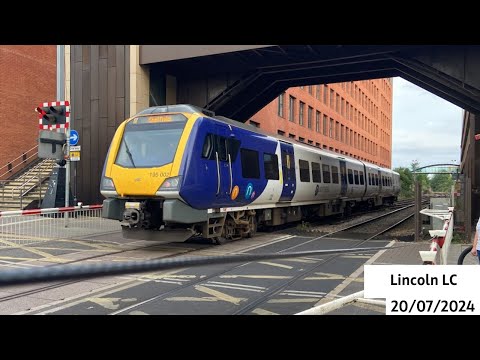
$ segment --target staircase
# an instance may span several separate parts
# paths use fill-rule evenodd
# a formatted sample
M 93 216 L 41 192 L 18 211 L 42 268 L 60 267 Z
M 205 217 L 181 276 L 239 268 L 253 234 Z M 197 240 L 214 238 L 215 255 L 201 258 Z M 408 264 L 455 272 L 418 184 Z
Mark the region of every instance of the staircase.
M 37 200 L 41 201 L 48 187 L 48 180 L 51 174 L 52 170 L 56 163 L 54 159 L 44 159 L 26 171 L 9 180 L 2 180 L 0 183 L 0 211 L 15 210 L 25 209 L 32 201 Z

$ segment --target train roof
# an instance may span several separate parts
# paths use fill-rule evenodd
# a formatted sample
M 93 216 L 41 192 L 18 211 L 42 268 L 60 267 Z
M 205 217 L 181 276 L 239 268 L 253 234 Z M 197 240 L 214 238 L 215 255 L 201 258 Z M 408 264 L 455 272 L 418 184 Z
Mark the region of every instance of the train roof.
M 134 116 L 158 113 L 180 112 L 187 113 L 199 113 L 204 115 L 209 118 L 240 128 L 247 130 L 273 138 L 283 142 L 304 148 L 308 150 L 314 150 L 326 156 L 347 160 L 353 163 L 364 164 L 369 167 L 387 172 L 399 174 L 390 169 L 381 167 L 375 164 L 360 160 L 325 149 L 320 148 L 297 140 L 293 141 L 280 135 L 270 133 L 266 132 L 261 129 L 250 124 L 248 124 L 222 116 L 215 115 L 212 111 L 190 104 L 177 104 L 175 105 L 169 105 L 149 107 L 139 112 Z

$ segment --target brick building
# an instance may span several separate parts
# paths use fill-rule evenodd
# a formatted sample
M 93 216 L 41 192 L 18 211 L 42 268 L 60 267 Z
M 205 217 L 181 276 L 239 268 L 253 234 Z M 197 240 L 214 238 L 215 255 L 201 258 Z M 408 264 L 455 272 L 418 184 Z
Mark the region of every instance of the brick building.
M 33 110 L 40 102 L 56 100 L 56 45 L 1 45 L 0 50 L 0 163 L 0 168 L 36 145 L 38 136 L 38 114 Z
M 325 85 L 318 85 L 290 88 L 261 110 L 250 119 L 250 124 L 257 126 L 268 132 L 325 149 L 349 156 L 385 167 L 391 168 L 392 128 L 392 79 L 377 79 Z

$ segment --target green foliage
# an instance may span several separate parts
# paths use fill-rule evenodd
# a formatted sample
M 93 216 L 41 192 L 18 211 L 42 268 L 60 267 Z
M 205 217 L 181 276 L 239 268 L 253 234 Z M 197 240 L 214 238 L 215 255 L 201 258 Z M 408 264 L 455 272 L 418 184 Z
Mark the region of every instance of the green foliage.
M 421 185 L 422 189 L 422 191 L 428 191 L 430 188 L 430 181 L 427 174 L 416 174 L 414 178 L 414 180 L 418 181 Z M 414 173 L 417 169 L 421 167 L 419 162 L 417 161 L 419 160 L 413 160 L 411 164 L 411 169 Z
M 398 172 L 400 175 L 400 179 L 401 191 L 399 196 L 402 198 L 409 198 L 413 197 L 413 175 L 411 171 L 407 168 L 403 167 L 398 167 L 400 168 L 395 168 L 394 171 Z
M 451 175 L 449 174 L 435 174 L 431 180 L 430 182 L 432 190 L 432 191 L 437 192 L 450 192 L 451 188 L 454 184 L 454 182 Z

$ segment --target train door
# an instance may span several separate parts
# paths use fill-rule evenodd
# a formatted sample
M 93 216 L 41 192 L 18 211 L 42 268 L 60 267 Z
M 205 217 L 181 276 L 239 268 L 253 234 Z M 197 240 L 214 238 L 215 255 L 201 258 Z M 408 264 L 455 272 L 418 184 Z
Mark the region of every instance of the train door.
M 347 195 L 347 182 L 346 167 L 346 163 L 344 160 L 340 160 L 340 173 L 341 191 L 340 196 L 342 197 L 346 197 Z
M 283 181 L 283 186 L 280 201 L 291 201 L 295 193 L 296 187 L 295 162 L 293 145 L 288 143 L 280 142 L 281 150 L 282 171 Z
M 216 126 L 215 147 L 215 159 L 217 167 L 217 178 L 216 205 L 229 204 L 230 202 L 230 197 L 232 190 L 233 183 L 232 162 L 232 147 L 229 140 L 232 132 L 228 126 L 218 125 Z

